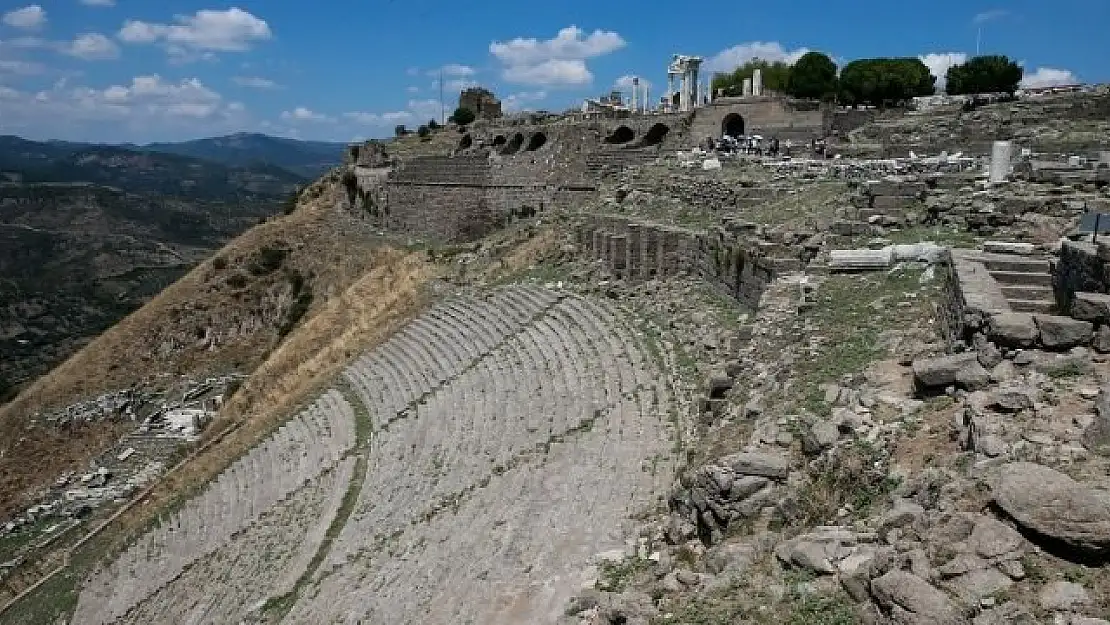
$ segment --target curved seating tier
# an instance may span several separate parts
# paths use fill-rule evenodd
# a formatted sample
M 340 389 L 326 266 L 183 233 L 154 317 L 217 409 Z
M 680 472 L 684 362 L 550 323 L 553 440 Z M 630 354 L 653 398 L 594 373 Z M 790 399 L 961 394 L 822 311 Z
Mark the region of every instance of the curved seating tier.
M 354 446 L 356 439 L 353 409 L 338 391 L 331 390 L 220 474 L 204 491 L 122 553 L 114 562 L 100 570 L 84 587 L 78 601 L 73 622 L 91 625 L 114 622 L 177 577 L 195 562 L 224 547 L 235 534 L 247 527 L 274 506 L 338 463 L 344 454 Z
M 608 304 L 534 288 L 497 291 L 481 315 L 445 315 L 440 306 L 410 326 L 434 336 L 453 336 L 462 366 L 432 368 L 432 392 L 407 392 L 408 404 L 394 412 L 395 403 L 381 409 L 380 429 L 371 440 L 368 473 L 354 510 L 323 565 L 321 578 L 292 609 L 290 622 L 355 622 L 550 622 L 581 583 L 580 576 L 592 554 L 623 545 L 632 514 L 653 503 L 672 480 L 666 394 L 658 370 L 634 333 Z M 387 364 L 422 362 L 419 350 L 401 343 L 406 357 L 384 347 L 360 361 Z M 385 376 L 366 378 L 362 398 L 385 403 L 390 396 Z M 422 357 L 424 362 L 451 361 L 450 346 L 425 340 L 424 346 L 447 353 Z M 437 324 L 444 317 L 457 320 L 448 331 Z M 473 302 L 455 309 L 471 310 Z

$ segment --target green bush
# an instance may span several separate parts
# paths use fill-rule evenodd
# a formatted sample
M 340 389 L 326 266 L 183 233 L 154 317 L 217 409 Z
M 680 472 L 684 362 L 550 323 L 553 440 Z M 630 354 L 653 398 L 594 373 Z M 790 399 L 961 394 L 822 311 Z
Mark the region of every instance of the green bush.
M 252 275 L 261 276 L 269 274 L 275 271 L 281 267 L 288 253 L 286 249 L 264 246 L 259 251 L 252 259 L 247 268 Z
M 459 107 L 454 112 L 451 117 L 451 121 L 461 126 L 464 126 L 472 122 L 476 119 L 476 114 L 471 110 L 469 108 Z
M 883 107 L 902 104 L 915 97 L 933 95 L 935 91 L 935 78 L 921 60 L 916 58 L 877 58 L 856 60 L 846 65 L 840 75 L 839 84 L 840 102 L 851 105 L 858 105 L 862 104 Z
M 1015 93 L 1023 77 L 1023 68 L 1005 56 L 997 55 L 975 57 L 963 64 L 953 66 L 948 69 L 946 76 L 947 81 L 946 90 L 949 94 L 956 95 L 986 93 Z
M 835 99 L 838 85 L 837 67 L 830 57 L 820 52 L 809 52 L 802 56 L 795 64 L 789 74 L 789 80 L 787 92 L 794 97 L 812 99 Z

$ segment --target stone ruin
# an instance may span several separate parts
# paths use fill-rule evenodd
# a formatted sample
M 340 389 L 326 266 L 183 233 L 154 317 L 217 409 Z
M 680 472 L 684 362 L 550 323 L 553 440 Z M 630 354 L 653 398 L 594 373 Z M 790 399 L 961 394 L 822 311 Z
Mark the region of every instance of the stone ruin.
M 461 91 L 457 107 L 469 110 L 475 114 L 476 119 L 495 120 L 503 117 L 501 101 L 496 98 L 493 92 L 481 87 L 471 87 Z

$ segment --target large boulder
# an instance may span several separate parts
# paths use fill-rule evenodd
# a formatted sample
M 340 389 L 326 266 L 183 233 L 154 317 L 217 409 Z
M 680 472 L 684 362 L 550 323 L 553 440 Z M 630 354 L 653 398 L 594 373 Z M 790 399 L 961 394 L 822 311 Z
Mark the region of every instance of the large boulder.
M 877 603 L 890 614 L 893 622 L 905 625 L 959 625 L 969 622 L 960 608 L 942 591 L 934 587 L 923 579 L 905 571 L 893 570 L 871 581 L 871 591 Z
M 1038 330 L 1032 315 L 1028 313 L 999 313 L 991 317 L 988 326 L 988 335 L 991 341 L 1006 347 L 1017 348 L 1029 347 L 1035 344 L 1038 337 Z
M 782 454 L 771 452 L 741 452 L 724 457 L 720 460 L 721 464 L 731 467 L 734 472 L 739 475 L 758 476 L 780 480 L 785 479 L 789 472 L 789 459 Z
M 978 358 L 976 352 L 965 352 L 956 354 L 934 358 L 915 360 L 912 365 L 916 385 L 921 389 L 944 387 L 954 384 L 961 370 L 973 363 L 978 364 Z
M 1065 349 L 1079 345 L 1084 345 L 1090 342 L 1094 328 L 1092 323 L 1068 317 L 1049 315 L 1033 315 L 1040 334 L 1041 345 L 1050 349 Z
M 1074 560 L 1100 559 L 1110 555 L 1110 493 L 1082 485 L 1066 475 L 1043 465 L 1025 462 L 1019 462 L 1004 466 L 993 494 L 995 503 L 1022 528 L 1050 541 L 1050 546 L 1062 546 Z
M 1077 292 L 1074 296 L 1071 309 L 1071 316 L 1077 319 L 1102 324 L 1110 323 L 1110 294 L 1083 292 Z

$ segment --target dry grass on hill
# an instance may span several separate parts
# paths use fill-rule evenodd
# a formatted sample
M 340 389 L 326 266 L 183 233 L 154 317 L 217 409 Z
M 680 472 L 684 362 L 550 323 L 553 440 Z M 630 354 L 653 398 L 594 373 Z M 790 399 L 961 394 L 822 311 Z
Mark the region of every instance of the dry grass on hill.
M 247 232 L 38 381 L 0 411 L 0 517 L 6 516 L 26 501 L 27 495 L 51 482 L 59 473 L 80 467 L 115 442 L 130 425 L 103 421 L 63 430 L 29 425 L 32 415 L 107 391 L 138 385 L 160 386 L 181 375 L 196 378 L 232 370 L 250 372 L 260 365 L 271 367 L 280 354 L 304 355 L 311 346 L 296 338 L 298 323 L 330 308 L 328 301 L 365 280 L 374 280 L 374 267 L 390 268 L 402 257 L 382 245 L 365 225 L 335 207 L 341 192 L 335 172 L 306 189 L 295 212 L 273 218 Z M 251 409 L 258 382 L 252 381 L 232 404 L 235 409 Z M 265 389 L 282 397 L 296 389 Z M 395 296 L 366 295 L 383 304 Z M 288 346 L 273 352 L 287 335 Z M 290 371 L 283 365 L 277 373 Z

